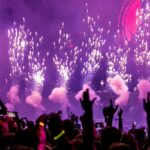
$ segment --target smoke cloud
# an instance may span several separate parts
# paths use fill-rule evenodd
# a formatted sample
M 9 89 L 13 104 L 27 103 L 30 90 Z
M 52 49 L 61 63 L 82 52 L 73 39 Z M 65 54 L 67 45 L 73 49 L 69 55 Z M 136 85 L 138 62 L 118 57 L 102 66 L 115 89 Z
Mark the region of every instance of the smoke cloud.
M 48 98 L 49 98 L 50 101 L 54 103 L 58 103 L 62 105 L 63 108 L 69 107 L 70 105 L 67 94 L 68 94 L 67 89 L 63 87 L 56 87 L 58 88 L 54 88 Z
M 19 91 L 19 85 L 13 85 L 7 93 L 7 97 L 10 103 L 16 104 L 20 103 L 20 99 L 18 95 Z
M 115 105 L 123 106 L 127 105 L 130 93 L 128 91 L 123 93 L 115 100 Z
M 128 103 L 129 95 L 130 94 L 128 90 L 128 87 L 125 82 L 122 78 L 121 76 L 117 75 L 113 78 L 109 78 L 108 81 L 109 84 L 114 93 L 118 95 L 119 97 L 115 100 L 115 104 L 118 105 L 123 106 L 127 104 Z
M 42 99 L 43 99 L 40 93 L 36 91 L 34 91 L 30 94 L 32 95 L 29 95 L 26 99 L 26 103 L 30 105 L 35 108 L 39 109 L 43 111 L 45 111 L 45 109 L 43 105 L 42 104 Z
M 20 103 L 20 99 L 18 95 L 19 93 L 19 85 L 15 84 L 17 85 L 12 85 L 8 92 L 7 93 L 8 102 L 5 104 L 8 110 L 10 111 L 14 111 L 15 105 Z
M 8 111 L 14 111 L 15 109 L 15 105 L 13 103 L 9 103 L 9 102 L 4 105 L 7 107 Z
M 139 99 L 142 100 L 142 99 L 147 97 L 147 93 L 150 92 L 150 82 L 147 80 L 142 79 L 142 80 L 139 81 L 137 85 L 137 88 L 139 92 Z
M 90 100 L 94 100 L 92 99 L 96 98 L 96 103 L 95 101 L 96 105 L 99 100 L 100 102 L 100 98 L 96 93 L 88 84 L 84 84 L 82 88 L 82 90 L 81 90 L 75 95 L 75 99 L 78 100 L 83 99 L 83 92 L 88 89 L 89 89 L 89 94 Z

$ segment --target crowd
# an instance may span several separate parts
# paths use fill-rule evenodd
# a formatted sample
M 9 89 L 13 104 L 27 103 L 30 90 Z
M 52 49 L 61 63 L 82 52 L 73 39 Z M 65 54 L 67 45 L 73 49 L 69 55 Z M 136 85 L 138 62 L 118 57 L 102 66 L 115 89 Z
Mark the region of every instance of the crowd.
M 89 95 L 88 88 L 83 94 L 83 99 L 79 100 L 84 111 L 83 115 L 79 117 L 72 113 L 66 120 L 61 120 L 61 112 L 57 112 L 48 114 L 43 114 L 37 118 L 36 122 L 29 121 L 25 118 L 20 119 L 16 113 L 12 113 L 8 112 L 5 106 L 1 100 L 0 103 L 0 150 L 146 150 L 150 149 L 150 92 L 147 97 L 143 102 L 144 109 L 146 113 L 147 124 L 147 128 L 141 127 L 142 128 L 137 128 L 133 125 L 129 131 L 124 131 L 122 118 L 123 110 L 117 106 L 113 106 L 111 99 L 109 106 L 103 108 L 103 112 L 105 123 L 94 123 L 93 116 L 93 105 L 96 99 L 90 100 Z M 118 128 L 113 127 L 113 118 L 115 113 L 119 114 L 118 115 Z M 81 121 L 81 125 L 79 124 L 79 120 Z

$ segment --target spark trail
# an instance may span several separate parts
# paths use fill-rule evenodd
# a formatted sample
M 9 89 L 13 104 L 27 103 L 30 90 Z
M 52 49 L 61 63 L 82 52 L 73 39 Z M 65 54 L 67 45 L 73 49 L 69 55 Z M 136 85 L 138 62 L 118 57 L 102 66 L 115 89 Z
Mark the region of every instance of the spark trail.
M 71 35 L 67 33 L 64 33 L 64 23 L 62 23 L 61 29 L 59 31 L 59 37 L 58 41 L 53 43 L 54 48 L 56 53 L 53 58 L 53 61 L 56 67 L 57 71 L 59 75 L 59 80 L 58 85 L 61 86 L 66 87 L 70 78 L 74 72 L 74 70 L 76 66 L 77 61 L 80 51 L 77 46 L 75 46 L 72 44 Z

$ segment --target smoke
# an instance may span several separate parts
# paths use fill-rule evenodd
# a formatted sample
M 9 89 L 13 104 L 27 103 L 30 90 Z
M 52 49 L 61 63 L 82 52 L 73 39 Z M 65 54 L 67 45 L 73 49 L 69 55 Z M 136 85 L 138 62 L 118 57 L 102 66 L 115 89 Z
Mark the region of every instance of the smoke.
M 18 95 L 19 91 L 19 85 L 13 85 L 7 93 L 7 97 L 10 103 L 16 104 L 20 103 L 20 99 Z
M 15 106 L 15 105 L 20 103 L 20 99 L 18 95 L 19 93 L 19 85 L 15 84 L 17 85 L 12 85 L 8 92 L 7 93 L 8 103 L 6 103 L 6 107 L 7 107 L 9 111 L 13 111 Z
M 117 75 L 113 78 L 108 78 L 108 82 L 110 85 L 110 86 L 114 92 L 118 95 L 120 95 L 124 92 L 128 91 L 128 89 L 127 85 L 126 85 L 124 80 L 122 79 L 123 78 L 118 75 Z
M 127 104 L 128 103 L 129 95 L 130 94 L 128 90 L 128 88 L 125 82 L 122 78 L 121 76 L 117 75 L 113 78 L 108 78 L 108 82 L 110 86 L 114 93 L 118 95 L 119 97 L 115 100 L 115 104 L 118 105 L 122 105 L 122 106 Z
M 8 111 L 14 111 L 15 109 L 15 105 L 13 103 L 9 103 L 9 102 L 4 105 L 7 107 Z
M 81 90 L 75 95 L 75 99 L 78 100 L 83 99 L 83 92 L 87 90 L 88 88 L 89 90 L 89 94 L 90 100 L 94 100 L 92 99 L 96 98 L 96 105 L 99 100 L 100 102 L 100 98 L 96 93 L 88 84 L 84 84 L 82 88 L 82 90 Z
M 39 109 L 43 111 L 45 111 L 45 109 L 43 105 L 40 103 L 42 103 L 42 99 L 43 99 L 40 93 L 36 91 L 34 91 L 30 94 L 32 95 L 29 95 L 26 99 L 26 103 L 30 105 L 35 108 Z
M 58 88 L 54 88 L 48 98 L 49 98 L 50 101 L 54 103 L 58 103 L 62 105 L 63 108 L 66 108 L 70 106 L 70 105 L 67 94 L 68 93 L 66 88 L 62 87 L 56 87 Z
M 117 105 L 122 106 L 127 105 L 129 97 L 129 93 L 130 94 L 128 91 L 123 93 L 115 100 L 115 105 Z
M 150 82 L 146 80 L 143 79 L 139 81 L 137 85 L 137 88 L 139 92 L 139 98 L 140 100 L 147 97 L 147 93 L 150 92 Z
M 16 85 L 12 85 L 8 92 L 7 93 L 8 102 L 5 104 L 8 110 L 10 111 L 14 111 L 15 107 L 15 105 L 20 103 L 20 99 L 18 95 L 19 93 L 19 86 L 17 83 Z

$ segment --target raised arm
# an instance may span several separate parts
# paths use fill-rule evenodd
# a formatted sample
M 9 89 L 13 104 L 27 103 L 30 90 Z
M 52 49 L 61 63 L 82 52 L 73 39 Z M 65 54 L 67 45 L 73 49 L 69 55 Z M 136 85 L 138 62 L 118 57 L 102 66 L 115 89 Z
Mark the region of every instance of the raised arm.
M 108 126 L 112 126 L 113 117 L 118 108 L 118 106 L 116 106 L 114 107 L 111 99 L 110 101 L 110 105 L 108 107 L 104 107 L 103 110 L 103 116 L 104 114 L 105 121 L 107 125 Z
M 120 131 L 122 132 L 123 130 L 123 125 L 122 118 L 123 110 L 120 108 L 118 112 L 119 122 L 118 126 Z
M 82 117 L 83 134 L 83 138 L 84 144 L 86 150 L 93 150 L 94 148 L 94 134 L 93 130 L 94 132 L 93 125 L 93 107 L 92 109 L 95 99 L 95 98 L 92 100 L 91 101 L 89 97 L 89 93 L 88 88 L 83 94 L 83 99 L 80 100 L 82 108 L 83 108 L 84 112 L 84 113 Z
M 147 96 L 147 99 L 143 99 L 144 109 L 146 113 L 147 121 L 148 135 L 148 141 L 150 146 L 150 91 Z

